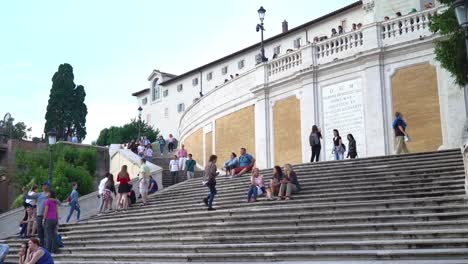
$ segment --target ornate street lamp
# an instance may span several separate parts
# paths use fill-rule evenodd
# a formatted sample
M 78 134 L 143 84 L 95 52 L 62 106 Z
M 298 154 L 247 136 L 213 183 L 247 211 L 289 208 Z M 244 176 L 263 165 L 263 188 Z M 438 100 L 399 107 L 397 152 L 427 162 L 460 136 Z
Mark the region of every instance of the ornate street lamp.
M 138 127 L 138 140 L 140 140 L 141 123 L 141 118 L 142 112 L 143 110 L 141 106 L 139 106 L 138 111 L 139 114 L 138 115 L 139 122 Z
M 52 129 L 47 133 L 48 137 L 49 148 L 50 156 L 49 164 L 48 177 L 48 182 L 50 186 L 52 186 L 53 162 L 53 147 L 56 143 L 56 139 L 57 133 L 55 129 Z
M 468 49 L 468 0 L 457 0 L 453 3 L 452 8 L 454 9 L 456 17 L 460 26 L 464 31 L 465 37 L 465 41 L 466 49 Z
M 256 29 L 257 33 L 259 30 L 261 33 L 261 61 L 263 62 L 267 61 L 267 60 L 265 56 L 264 46 L 263 37 L 264 27 L 264 23 L 263 23 L 266 11 L 263 7 L 264 6 L 261 6 L 258 11 L 259 17 L 261 23 L 259 25 L 258 23 Z

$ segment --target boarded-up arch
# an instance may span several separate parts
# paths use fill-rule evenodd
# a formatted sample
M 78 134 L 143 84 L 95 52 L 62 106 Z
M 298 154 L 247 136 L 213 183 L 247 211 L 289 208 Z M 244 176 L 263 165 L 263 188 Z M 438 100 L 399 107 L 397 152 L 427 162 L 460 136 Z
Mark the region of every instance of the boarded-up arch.
M 408 146 L 410 152 L 435 151 L 442 145 L 442 137 L 439 100 L 436 69 L 428 63 L 425 63 L 404 68 L 397 70 L 392 79 L 392 88 L 393 110 L 403 113 L 404 117 L 408 124 L 408 132 L 412 139 Z

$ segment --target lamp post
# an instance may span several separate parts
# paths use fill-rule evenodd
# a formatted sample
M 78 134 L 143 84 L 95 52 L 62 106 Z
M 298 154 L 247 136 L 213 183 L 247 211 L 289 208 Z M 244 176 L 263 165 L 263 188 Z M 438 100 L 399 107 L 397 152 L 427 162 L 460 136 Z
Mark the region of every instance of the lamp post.
M 256 30 L 257 32 L 260 31 L 261 33 L 261 61 L 263 62 L 267 61 L 266 57 L 265 56 L 264 46 L 263 39 L 263 33 L 265 29 L 264 28 L 264 23 L 263 23 L 266 11 L 263 7 L 262 5 L 258 10 L 259 17 L 260 21 L 260 24 L 257 24 Z
M 50 154 L 49 166 L 48 175 L 48 182 L 50 186 L 52 186 L 52 182 L 53 166 L 53 146 L 55 146 L 57 133 L 55 129 L 52 129 L 47 133 L 48 137 L 49 148 Z
M 140 140 L 141 136 L 140 138 L 141 128 L 141 118 L 142 112 L 143 110 L 141 106 L 139 106 L 138 111 L 139 114 L 138 115 L 139 124 L 138 125 L 138 140 Z
M 468 59 L 468 0 L 455 0 L 451 7 L 454 9 L 457 20 L 461 28 L 463 29 L 465 37 L 465 47 Z M 468 87 L 466 84 L 464 87 L 465 115 L 466 115 L 464 131 L 462 138 L 463 138 L 463 145 L 466 145 L 468 142 Z
M 468 0 L 457 0 L 453 3 L 452 8 L 454 9 L 456 17 L 460 26 L 464 31 L 465 37 L 465 47 L 467 50 L 467 57 L 468 55 Z

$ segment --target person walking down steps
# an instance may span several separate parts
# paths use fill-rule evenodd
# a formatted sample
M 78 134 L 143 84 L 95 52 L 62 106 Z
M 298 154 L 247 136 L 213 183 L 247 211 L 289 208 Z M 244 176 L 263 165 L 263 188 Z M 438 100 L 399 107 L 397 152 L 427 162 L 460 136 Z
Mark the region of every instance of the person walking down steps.
M 172 185 L 177 183 L 177 180 L 179 168 L 179 163 L 178 156 L 176 155 L 174 155 L 174 158 L 170 161 L 169 166 L 169 167 L 171 178 Z
M 217 210 L 212 207 L 212 206 L 214 198 L 217 193 L 216 186 L 216 177 L 219 173 L 218 174 L 216 164 L 217 160 L 217 156 L 215 155 L 211 155 L 209 159 L 209 161 L 205 168 L 205 173 L 206 185 L 209 189 L 209 191 L 208 196 L 203 199 L 203 201 L 208 208 L 207 209 L 208 211 L 212 211 Z

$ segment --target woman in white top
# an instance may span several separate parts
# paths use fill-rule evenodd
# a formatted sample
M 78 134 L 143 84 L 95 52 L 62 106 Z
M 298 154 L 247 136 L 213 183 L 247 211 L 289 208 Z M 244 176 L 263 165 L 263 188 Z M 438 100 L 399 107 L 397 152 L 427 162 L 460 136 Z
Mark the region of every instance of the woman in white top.
M 263 176 L 259 174 L 259 169 L 255 168 L 252 173 L 251 182 L 248 193 L 248 198 L 247 202 L 256 202 L 257 196 L 262 194 L 265 193 L 264 180 Z
M 170 173 L 171 173 L 172 184 L 173 184 L 177 183 L 176 178 L 178 176 L 179 166 L 178 156 L 176 155 L 174 155 L 174 159 L 171 160 L 169 164 Z
M 36 232 L 36 226 L 35 222 L 36 216 L 36 199 L 26 199 L 25 202 L 27 204 L 31 207 L 32 207 L 32 210 L 26 211 L 28 212 L 28 216 L 27 235 L 28 237 L 33 236 Z M 31 196 L 36 194 L 37 192 L 37 186 L 33 185 L 31 189 L 27 194 Z

